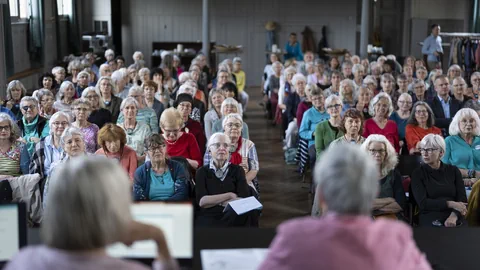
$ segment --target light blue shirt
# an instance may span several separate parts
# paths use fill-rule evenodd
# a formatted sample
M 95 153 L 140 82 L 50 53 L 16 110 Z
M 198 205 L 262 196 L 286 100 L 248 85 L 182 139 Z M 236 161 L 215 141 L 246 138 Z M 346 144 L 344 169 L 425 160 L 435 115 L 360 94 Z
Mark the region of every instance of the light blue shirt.
M 315 108 L 313 107 L 305 111 L 300 127 L 299 132 L 300 137 L 306 140 L 308 140 L 308 145 L 309 147 L 315 143 L 315 141 L 313 137 L 313 134 L 315 131 L 317 124 L 330 118 L 329 114 L 325 111 L 324 112 L 320 112 Z
M 446 101 L 441 97 L 437 95 L 438 98 L 442 106 L 444 112 L 445 118 L 451 118 L 450 115 L 450 98 L 449 96 L 447 101 Z
M 453 135 L 455 136 L 450 136 L 445 139 L 446 147 L 445 155 L 443 156 L 442 160 L 444 163 L 457 166 L 460 169 L 464 169 L 480 171 L 480 137 L 475 135 L 472 145 L 470 145 L 459 135 Z
M 50 174 L 51 169 L 51 165 L 55 162 L 59 161 L 63 157 L 64 151 L 61 147 L 57 148 L 56 149 L 53 143 L 53 137 L 54 136 L 50 135 L 45 138 L 45 146 L 44 151 L 45 155 L 44 164 L 44 171 L 47 176 Z
M 438 52 L 443 53 L 442 42 L 442 40 L 440 36 L 434 37 L 433 35 L 429 35 L 424 41 L 424 43 L 422 47 L 422 54 L 424 54 L 428 55 L 427 57 L 427 61 L 432 62 L 439 62 L 438 57 L 433 54 L 435 51 Z
M 172 178 L 170 171 L 167 169 L 163 174 L 159 175 L 154 172 L 153 169 L 150 169 L 150 178 L 151 180 L 150 185 L 149 196 L 150 200 L 155 201 L 163 201 L 168 199 L 175 194 L 175 184 Z

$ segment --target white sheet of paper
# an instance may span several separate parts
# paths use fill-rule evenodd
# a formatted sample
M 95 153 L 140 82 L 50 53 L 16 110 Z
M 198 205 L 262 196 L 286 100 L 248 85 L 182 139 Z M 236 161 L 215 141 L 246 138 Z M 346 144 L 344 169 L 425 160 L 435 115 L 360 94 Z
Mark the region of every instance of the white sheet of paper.
M 241 215 L 255 209 L 260 209 L 264 206 L 253 196 L 249 197 L 232 201 L 228 203 L 233 210 L 239 215 Z M 224 210 L 228 207 L 227 205 Z
M 218 250 L 201 250 L 202 269 L 206 270 L 252 270 L 257 269 L 267 256 L 268 249 L 222 249 Z
M 18 221 L 19 219 L 18 206 L 14 204 L 10 205 L 5 205 L 0 208 L 0 261 L 7 261 L 11 259 L 20 249 L 19 244 L 19 226 Z

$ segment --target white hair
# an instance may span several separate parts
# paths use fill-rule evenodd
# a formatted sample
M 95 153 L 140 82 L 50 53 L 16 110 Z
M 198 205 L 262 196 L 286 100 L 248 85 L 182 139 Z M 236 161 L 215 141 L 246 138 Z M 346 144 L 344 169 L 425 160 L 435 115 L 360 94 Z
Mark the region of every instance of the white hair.
M 179 88 L 177 92 L 177 96 L 183 93 L 186 93 L 190 95 L 194 98 L 196 94 L 196 88 L 189 84 L 185 83 L 179 87 Z
M 336 95 L 332 95 L 328 96 L 325 100 L 324 105 L 325 103 L 325 108 L 327 108 L 332 102 L 336 100 L 341 104 L 343 104 L 343 103 L 340 97 Z
M 207 149 L 209 149 L 211 145 L 218 142 L 221 137 L 224 139 L 227 144 L 231 144 L 231 141 L 229 137 L 225 134 L 221 132 L 217 132 L 217 133 L 212 134 L 209 139 L 207 143 Z
M 222 122 L 222 127 L 225 127 L 226 123 L 227 125 L 228 120 L 232 119 L 232 118 L 236 120 L 240 121 L 243 127 L 243 120 L 241 115 L 237 113 L 232 113 L 224 117 L 223 121 Z
M 389 140 L 383 135 L 377 134 L 373 134 L 368 136 L 361 146 L 361 147 L 366 153 L 369 151 L 369 147 L 371 143 L 376 142 L 384 144 L 386 152 L 386 154 L 381 166 L 381 173 L 380 177 L 385 177 L 389 172 L 395 168 L 398 162 L 398 157 L 396 152 L 393 146 Z
M 107 80 L 109 83 L 111 87 L 111 93 L 113 96 L 115 92 L 116 94 L 116 87 L 114 83 L 113 82 L 112 78 L 111 78 L 107 76 L 103 76 L 99 78 L 95 87 L 97 93 L 101 99 L 101 100 L 103 104 L 103 97 L 100 90 L 100 85 L 103 80 Z
M 375 87 L 379 86 L 378 85 L 378 83 L 376 79 L 371 75 L 368 75 L 364 78 L 363 83 L 363 84 L 367 84 L 368 85 L 370 83 L 374 84 Z
M 339 95 L 342 102 L 344 101 L 344 97 L 343 93 L 346 85 L 350 85 L 350 86 L 352 89 L 352 99 L 355 100 L 356 100 L 357 97 L 356 88 L 353 80 L 347 79 L 345 79 L 340 82 L 339 91 Z
M 66 127 L 60 138 L 60 143 L 65 146 L 65 142 L 66 140 L 74 135 L 79 135 L 84 141 L 84 136 L 82 131 L 79 129 L 75 127 Z
M 132 97 L 128 97 L 124 99 L 121 104 L 120 109 L 122 112 L 124 108 L 129 105 L 134 104 L 138 111 L 139 105 L 136 99 Z
M 105 52 L 104 56 L 106 57 L 110 55 L 113 56 L 115 56 L 115 54 L 113 50 L 111 49 L 107 49 Z
M 144 56 L 142 52 L 140 51 L 135 51 L 132 57 L 133 57 L 133 59 L 135 62 L 138 55 L 141 61 L 142 60 L 144 59 Z
M 317 192 L 328 207 L 328 210 L 338 214 L 359 215 L 369 216 L 371 213 L 372 204 L 378 193 L 378 172 L 373 158 L 359 148 L 358 146 L 349 144 L 338 144 L 327 149 L 315 166 L 314 171 L 314 178 L 317 185 Z
M 141 88 L 143 87 L 137 86 L 135 85 L 130 88 L 128 92 L 128 96 L 130 96 L 134 94 L 139 93 L 143 95 L 144 93 L 143 89 Z
M 114 84 L 115 84 L 120 81 L 124 80 L 125 76 L 125 72 L 123 72 L 123 71 L 119 69 L 119 70 L 114 71 L 111 76 L 111 78 Z M 121 91 L 124 89 L 119 89 L 119 91 Z
M 148 68 L 144 67 L 145 68 L 141 68 L 138 72 L 138 75 L 141 76 L 145 75 L 146 74 L 150 74 L 150 70 Z
M 453 136 L 462 134 L 461 133 L 460 126 L 460 122 L 465 118 L 472 118 L 475 120 L 476 124 L 475 131 L 474 129 L 473 133 L 476 137 L 480 135 L 480 119 L 478 115 L 475 110 L 468 108 L 463 108 L 457 112 L 453 118 L 451 123 L 449 127 L 449 134 Z
M 222 102 L 221 109 L 221 114 L 223 115 L 224 108 L 228 105 L 233 105 L 237 107 L 237 113 L 241 115 L 243 114 L 243 111 L 241 105 L 233 98 L 227 98 Z
M 277 66 L 279 66 L 283 68 L 283 64 L 281 62 L 277 61 L 273 63 L 272 64 L 272 68 L 273 68 Z
M 57 67 L 52 68 L 52 74 L 55 75 L 56 75 L 57 72 L 61 72 L 61 71 L 65 72 L 65 69 L 64 68 L 60 66 L 55 66 Z
M 67 127 L 69 127 L 71 123 L 70 115 L 65 112 L 61 111 L 57 111 L 59 112 L 54 113 L 49 120 L 48 125 L 49 123 L 50 133 L 52 136 L 53 134 L 53 122 L 55 122 L 58 118 L 62 117 L 66 118 L 66 119 L 68 123 Z
M 191 74 L 188 72 L 183 72 L 178 76 L 178 80 L 180 84 L 182 84 L 186 82 L 187 80 L 191 80 L 192 78 L 191 79 Z
M 445 141 L 443 137 L 437 134 L 432 134 L 432 133 L 427 135 L 421 140 L 420 145 L 421 148 L 429 148 L 427 147 L 437 148 L 442 151 L 441 152 L 440 157 L 441 159 L 444 155 L 446 151 L 446 145 Z
M 387 61 L 388 60 L 391 60 L 396 61 L 396 56 L 392 54 L 390 54 L 386 56 Z
M 41 230 L 42 237 L 46 245 L 62 250 L 91 250 L 105 247 L 109 244 L 119 241 L 121 237 L 127 233 L 132 217 L 129 210 L 131 202 L 131 191 L 129 178 L 118 162 L 105 157 L 92 155 L 75 158 L 59 165 L 52 175 L 49 183 L 48 206 L 45 210 Z
M 99 68 L 99 72 L 101 73 L 104 69 L 109 68 L 111 67 L 106 63 L 102 64 L 101 64 Z
M 389 105 L 389 109 L 386 116 L 387 118 L 391 115 L 394 110 L 391 98 L 389 95 L 383 92 L 381 92 L 371 99 L 369 106 L 369 113 L 373 118 L 375 115 L 375 106 L 383 97 L 383 99 L 387 99 Z
M 82 77 L 86 76 L 88 81 L 89 79 L 90 81 L 90 73 L 84 70 L 83 70 L 77 74 L 77 80 L 78 80 Z
M 298 81 L 304 81 L 305 83 L 307 82 L 306 78 L 303 74 L 299 73 L 298 73 L 294 75 L 292 79 L 292 84 L 295 86 Z
M 75 87 L 73 83 L 69 81 L 63 81 L 61 85 L 60 86 L 58 94 L 58 100 L 62 100 L 64 98 L 65 94 L 65 90 L 71 86 L 75 91 Z
M 13 80 L 8 84 L 6 92 L 7 100 L 13 99 L 12 98 L 11 91 L 14 89 L 21 89 L 22 95 L 20 96 L 24 97 L 25 96 L 27 92 L 25 87 L 24 87 L 23 83 L 22 83 L 18 80 Z
M 20 106 L 23 107 L 25 102 L 30 102 L 34 103 L 37 108 L 38 108 L 38 100 L 35 98 L 31 96 L 24 96 L 21 100 L 20 102 Z
M 363 65 L 359 64 L 354 64 L 352 68 L 352 71 L 354 74 L 359 71 L 362 70 L 365 72 L 365 69 Z

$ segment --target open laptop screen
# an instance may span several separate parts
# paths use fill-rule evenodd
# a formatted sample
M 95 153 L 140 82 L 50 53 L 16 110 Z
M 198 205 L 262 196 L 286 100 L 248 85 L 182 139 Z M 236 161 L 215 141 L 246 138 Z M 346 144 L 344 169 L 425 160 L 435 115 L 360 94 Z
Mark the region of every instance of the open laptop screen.
M 26 245 L 26 213 L 25 204 L 21 203 L 8 203 L 6 204 L 0 204 L 0 262 L 4 262 L 10 260 L 20 249 L 22 247 Z
M 167 241 L 171 253 L 174 258 L 181 259 L 191 259 L 193 252 L 193 206 L 189 203 L 173 203 L 151 202 L 134 203 L 131 208 L 133 218 L 137 221 L 153 225 L 162 229 Z M 132 246 L 128 247 L 120 243 L 110 245 L 107 249 L 108 254 L 115 257 L 128 258 L 148 259 L 157 257 L 156 243 L 150 240 L 135 242 Z

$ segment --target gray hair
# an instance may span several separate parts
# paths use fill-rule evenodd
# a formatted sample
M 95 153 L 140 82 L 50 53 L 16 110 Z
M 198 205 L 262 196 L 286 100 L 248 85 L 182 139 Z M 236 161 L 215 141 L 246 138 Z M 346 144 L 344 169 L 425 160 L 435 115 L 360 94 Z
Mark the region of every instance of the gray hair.
M 191 79 L 191 74 L 188 72 L 183 72 L 178 76 L 178 80 L 179 84 L 182 84 L 186 82 L 186 81 Z
M 339 94 L 340 98 L 342 101 L 343 103 L 344 97 L 343 92 L 344 92 L 346 84 L 350 85 L 350 86 L 352 89 L 352 99 L 355 100 L 356 100 L 356 96 L 357 96 L 356 92 L 356 88 L 353 80 L 347 79 L 345 79 L 340 82 L 339 90 Z
M 81 61 L 77 60 L 72 60 L 74 61 L 70 61 L 67 68 L 68 73 L 72 74 L 72 69 L 76 69 L 81 70 L 83 69 L 83 65 L 82 65 Z
M 107 49 L 105 52 L 104 56 L 106 57 L 107 56 L 112 55 L 110 56 L 115 56 L 115 54 L 113 50 L 111 49 Z
M 37 91 L 36 92 L 36 97 L 39 103 L 40 103 L 43 97 L 45 96 L 49 96 L 53 98 L 54 100 L 55 98 L 53 94 L 50 90 L 46 89 L 41 89 Z
M 371 212 L 372 204 L 378 193 L 378 172 L 373 158 L 363 151 L 357 146 L 349 144 L 339 144 L 327 149 L 315 166 L 314 171 L 314 178 L 317 185 L 317 191 L 328 206 L 328 210 L 339 214 L 358 215 L 370 216 Z
M 42 239 L 47 246 L 63 250 L 79 251 L 103 248 L 109 244 L 119 241 L 121 237 L 127 233 L 132 217 L 129 210 L 131 202 L 130 180 L 127 174 L 117 162 L 101 156 L 92 155 L 76 158 L 60 165 L 53 173 L 50 180 L 50 188 L 48 202 L 48 206 L 45 210 L 41 230 Z
M 16 141 L 19 137 L 19 128 L 12 118 L 11 116 L 6 113 L 0 112 L 0 122 L 6 121 L 9 123 L 10 129 L 10 136 L 9 141 L 12 143 Z
M 84 136 L 81 130 L 75 127 L 67 127 L 62 134 L 60 138 L 60 144 L 61 142 L 62 146 L 66 144 L 65 143 L 66 140 L 74 135 L 79 135 L 84 141 Z
M 178 96 L 179 95 L 183 93 L 184 93 L 191 94 L 186 92 L 191 92 L 192 97 L 194 98 L 196 94 L 196 88 L 194 87 L 190 84 L 184 83 L 179 88 L 176 95 Z
M 273 63 L 272 64 L 272 68 L 276 67 L 277 66 L 283 67 L 283 64 L 281 62 L 277 61 Z
M 75 87 L 73 83 L 69 81 L 64 81 L 60 86 L 58 94 L 58 100 L 63 100 L 63 99 L 65 95 L 65 91 L 70 85 L 75 91 Z
M 427 135 L 422 139 L 420 143 L 420 147 L 425 148 L 429 147 L 438 148 L 441 150 L 440 158 L 442 158 L 444 155 L 446 151 L 446 145 L 445 141 L 443 137 L 437 134 L 432 134 L 432 133 Z
M 26 102 L 33 102 L 38 109 L 38 100 L 35 98 L 31 96 L 26 96 L 22 98 L 20 102 L 20 106 L 23 107 L 23 104 Z
M 339 101 L 342 105 L 343 107 L 343 103 L 340 97 L 335 95 L 329 95 L 331 96 L 327 97 L 324 103 L 325 103 L 325 108 L 326 108 L 335 100 Z
M 233 105 L 237 107 L 237 112 L 242 115 L 243 113 L 241 106 L 234 98 L 227 98 L 222 102 L 221 109 L 221 114 L 223 115 L 224 108 L 228 105 Z
M 414 91 L 414 87 L 419 84 L 422 84 L 425 88 L 426 86 L 426 85 L 424 81 L 420 79 L 415 78 L 411 84 L 411 87 Z
M 306 84 L 307 80 L 306 77 L 302 74 L 300 73 L 298 73 L 293 76 L 292 81 L 293 86 L 296 86 L 297 82 L 302 81 L 304 81 Z
M 142 68 L 138 71 L 138 75 L 141 76 L 145 75 L 146 74 L 150 74 L 150 70 L 149 69 L 145 67 L 146 68 Z
M 12 97 L 11 93 L 13 89 L 17 89 L 17 88 L 21 89 L 22 95 L 20 96 L 24 97 L 25 96 L 27 92 L 25 87 L 24 87 L 23 83 L 22 83 L 18 80 L 13 80 L 8 84 L 6 92 L 6 96 L 7 100 L 11 100 L 12 98 Z
M 241 122 L 243 128 L 243 120 L 241 115 L 237 113 L 232 113 L 224 117 L 223 121 L 222 122 L 222 127 L 225 127 L 226 123 L 227 125 L 228 120 L 232 119 L 232 118 Z
M 144 60 L 144 56 L 142 52 L 140 51 L 135 51 L 133 55 L 132 56 L 133 60 L 136 61 L 137 56 L 139 56 L 141 61 L 143 58 Z
M 284 75 L 286 80 L 288 74 L 296 74 L 297 71 L 296 68 L 295 68 L 291 66 L 290 66 L 284 70 Z
M 473 99 L 469 99 L 471 100 L 466 101 L 463 108 L 469 108 L 474 110 L 478 112 L 479 110 L 480 112 L 480 104 L 476 101 L 473 100 Z
M 100 108 L 105 108 L 105 106 L 104 102 L 100 102 L 101 96 L 98 89 L 92 86 L 85 88 L 82 93 L 82 98 L 89 100 L 86 98 L 90 92 L 94 92 L 99 98 L 99 102 L 98 103 Z M 93 104 L 91 104 L 92 106 L 93 108 Z
M 376 79 L 371 75 L 368 75 L 364 78 L 363 83 L 363 84 L 367 84 L 368 85 L 370 83 L 374 84 L 375 87 L 379 86 L 378 85 L 378 83 Z
M 368 136 L 361 146 L 361 147 L 365 152 L 366 154 L 369 150 L 369 145 L 374 142 L 382 143 L 385 147 L 386 153 L 385 159 L 381 166 L 381 173 L 380 177 L 385 177 L 389 172 L 395 168 L 398 162 L 398 157 L 396 152 L 393 146 L 389 140 L 383 135 L 377 134 L 373 134 Z
M 449 134 L 453 136 L 461 134 L 460 127 L 459 128 L 460 123 L 463 119 L 467 117 L 475 119 L 476 125 L 474 132 L 473 132 L 475 136 L 479 136 L 480 134 L 480 119 L 477 113 L 477 112 L 472 109 L 467 108 L 463 108 L 458 111 L 453 118 L 451 123 L 449 127 Z
M 109 64 L 105 63 L 103 64 L 101 64 L 99 68 L 99 73 L 101 74 L 102 71 L 107 68 L 110 68 Z
M 124 108 L 129 105 L 134 104 L 138 111 L 139 107 L 139 105 L 135 98 L 131 97 L 128 97 L 124 99 L 121 104 L 120 109 L 122 112 Z
M 82 77 L 86 76 L 89 81 L 90 79 L 90 73 L 84 70 L 80 72 L 77 74 L 77 80 L 81 78 Z
M 365 73 L 365 69 L 363 65 L 359 64 L 354 64 L 352 68 L 352 71 L 354 74 L 360 70 L 363 70 Z
M 143 89 L 141 88 L 143 87 L 137 86 L 133 86 L 129 89 L 128 94 L 129 96 L 136 93 L 139 93 L 143 95 L 144 93 Z
M 126 71 L 125 73 L 122 69 L 119 69 L 114 71 L 111 76 L 110 76 L 114 84 L 122 80 L 124 80 Z M 119 89 L 120 92 L 123 89 Z
M 209 149 L 212 144 L 217 143 L 220 137 L 223 137 L 228 144 L 232 143 L 231 142 L 230 138 L 225 134 L 221 132 L 217 132 L 217 133 L 212 134 L 207 143 L 207 149 Z
M 369 113 L 373 118 L 375 115 L 375 110 L 374 108 L 377 103 L 382 99 L 387 99 L 389 105 L 389 109 L 387 113 L 387 118 L 391 115 L 394 110 L 391 98 L 389 95 L 383 92 L 381 92 L 371 99 L 369 106 Z
M 48 125 L 49 123 L 50 133 L 52 136 L 53 134 L 53 122 L 55 122 L 58 118 L 62 117 L 62 116 L 66 118 L 68 123 L 69 123 L 68 126 L 69 127 L 71 123 L 71 120 L 69 114 L 66 114 L 68 113 L 61 111 L 57 111 L 59 112 L 54 113 L 49 120 Z
M 57 72 L 61 72 L 61 71 L 65 72 L 65 69 L 64 68 L 60 66 L 55 66 L 57 67 L 52 68 L 52 74 L 55 75 L 56 75 Z
M 111 87 L 111 93 L 113 96 L 115 92 L 116 94 L 116 87 L 114 83 L 113 82 L 112 78 L 105 76 L 103 76 L 99 78 L 95 87 L 97 93 L 101 99 L 102 101 L 103 99 L 103 97 L 100 90 L 100 85 L 103 80 L 107 80 L 109 83 Z M 103 101 L 102 102 L 103 104 Z

